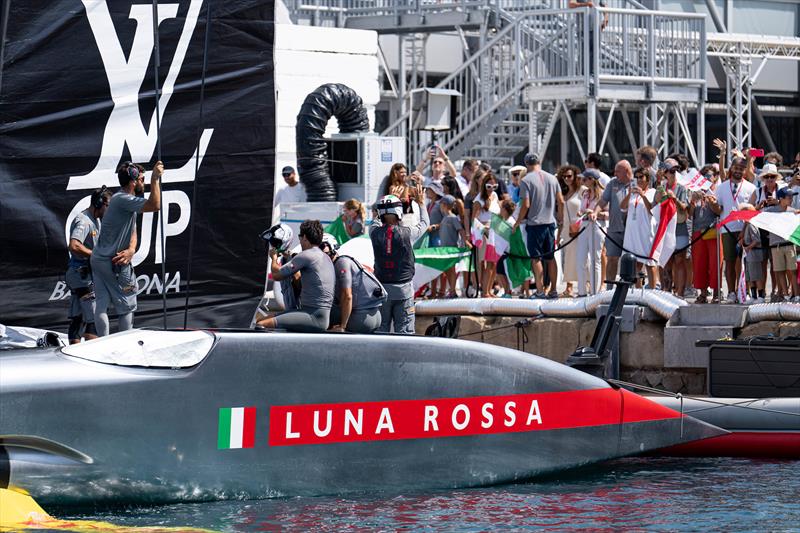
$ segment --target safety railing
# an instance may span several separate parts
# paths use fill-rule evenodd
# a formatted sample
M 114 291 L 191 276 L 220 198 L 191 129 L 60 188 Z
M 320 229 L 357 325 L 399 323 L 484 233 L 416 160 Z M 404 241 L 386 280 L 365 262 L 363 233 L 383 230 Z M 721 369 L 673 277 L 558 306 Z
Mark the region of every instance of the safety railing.
M 705 37 L 705 16 L 701 14 L 689 14 L 642 10 L 602 8 L 592 22 L 592 31 L 586 37 L 591 39 L 591 47 L 600 51 L 592 57 L 595 68 L 591 71 L 597 73 L 601 82 L 649 82 L 663 84 L 701 85 L 705 83 L 706 46 Z
M 486 146 L 506 142 L 494 131 L 504 116 L 510 117 L 522 102 L 526 86 L 584 87 L 587 97 L 600 83 L 671 84 L 701 86 L 705 84 L 706 45 L 705 36 L 705 17 L 701 15 L 646 10 L 636 0 L 614 0 L 609 8 L 543 9 L 548 3 L 522 0 L 295 0 L 295 10 L 312 9 L 320 16 L 336 17 L 340 25 L 344 17 L 415 14 L 491 8 L 499 15 L 500 30 L 481 48 L 438 84 L 438 88 L 453 89 L 461 93 L 455 129 L 440 134 L 437 141 L 458 158 L 468 152 L 472 143 Z M 406 112 L 381 133 L 409 138 L 409 154 L 417 154 L 429 140 L 428 134 L 407 131 L 410 116 Z M 561 6 L 562 2 L 555 0 L 549 4 Z

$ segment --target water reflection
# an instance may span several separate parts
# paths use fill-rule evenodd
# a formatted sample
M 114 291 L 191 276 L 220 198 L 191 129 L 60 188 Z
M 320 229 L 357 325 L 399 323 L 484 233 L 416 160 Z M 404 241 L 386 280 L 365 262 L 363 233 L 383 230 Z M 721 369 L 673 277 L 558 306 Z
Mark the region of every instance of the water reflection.
M 158 507 L 119 509 L 69 516 L 73 518 L 95 518 L 127 525 L 151 525 L 204 527 L 224 531 L 360 531 L 393 530 L 480 531 L 503 529 L 545 529 L 554 531 L 582 529 L 603 530 L 789 530 L 800 527 L 800 461 L 764 461 L 741 459 L 634 458 L 614 461 L 526 483 L 494 487 L 420 493 L 351 495 L 338 497 L 296 498 L 240 502 L 216 502 Z

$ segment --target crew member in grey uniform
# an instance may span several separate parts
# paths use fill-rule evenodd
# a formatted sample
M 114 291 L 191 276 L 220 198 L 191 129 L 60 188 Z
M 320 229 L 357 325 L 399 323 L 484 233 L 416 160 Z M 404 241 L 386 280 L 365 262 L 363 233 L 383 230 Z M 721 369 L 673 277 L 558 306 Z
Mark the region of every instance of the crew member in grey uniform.
M 381 316 L 380 309 L 387 297 L 386 290 L 373 274 L 367 271 L 355 258 L 338 254 L 338 242 L 333 235 L 325 233 L 320 247 L 332 260 L 335 268 L 336 284 L 334 295 L 334 303 L 331 311 L 330 330 L 339 332 L 346 331 L 354 333 L 373 333 L 381 325 Z
M 91 264 L 95 283 L 96 299 L 96 310 L 95 319 L 98 336 L 108 335 L 109 331 L 108 305 L 113 305 L 118 316 L 119 332 L 133 328 L 133 314 L 137 307 L 136 290 L 136 279 L 131 262 L 135 251 L 136 218 L 138 213 L 159 211 L 161 203 L 160 178 L 164 170 L 163 163 L 158 160 L 151 175 L 149 199 L 143 198 L 145 172 L 142 166 L 127 161 L 118 167 L 117 174 L 121 189 L 111 197 L 107 210 L 104 216 L 102 230 L 91 257 Z
M 71 294 L 70 300 L 68 337 L 70 344 L 79 343 L 82 335 L 87 341 L 97 337 L 95 322 L 95 295 L 90 264 L 90 259 L 100 228 L 100 222 L 108 205 L 111 193 L 104 185 L 92 193 L 90 207 L 77 214 L 70 226 L 69 249 L 69 260 L 65 280 Z
M 290 261 L 282 266 L 277 263 L 277 249 L 270 247 L 271 271 L 274 280 L 279 281 L 291 277 L 300 272 L 301 288 L 299 310 L 289 311 L 260 320 L 257 324 L 265 328 L 280 328 L 297 332 L 323 332 L 327 330 L 334 297 L 335 275 L 333 264 L 330 259 L 319 247 L 322 242 L 323 228 L 318 220 L 307 220 L 300 224 L 299 239 L 302 251 Z
M 378 332 L 389 332 L 393 326 L 395 333 L 415 334 L 415 316 L 413 279 L 415 271 L 415 262 L 413 250 L 413 244 L 426 230 L 429 224 L 428 212 L 422 205 L 423 196 L 417 195 L 416 199 L 420 206 L 420 220 L 416 225 L 409 227 L 399 225 L 403 213 L 401 200 L 392 194 L 381 198 L 375 206 L 381 222 L 374 221 L 370 229 L 370 234 L 374 255 L 375 276 L 384 286 L 388 294 L 387 300 L 383 303 L 381 311 L 382 320 Z

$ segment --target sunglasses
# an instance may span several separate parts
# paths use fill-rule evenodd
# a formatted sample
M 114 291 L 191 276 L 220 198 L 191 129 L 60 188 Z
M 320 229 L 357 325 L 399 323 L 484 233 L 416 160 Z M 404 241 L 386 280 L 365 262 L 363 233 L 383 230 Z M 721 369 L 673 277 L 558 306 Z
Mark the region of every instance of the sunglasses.
M 673 174 L 677 172 L 677 169 L 668 169 L 667 168 L 666 173 Z
M 574 178 L 574 175 L 571 173 L 567 174 L 566 175 L 565 173 L 564 178 Z
M 438 165 L 443 164 L 444 164 L 444 162 L 439 160 L 435 160 L 433 163 Z
M 484 187 L 488 190 L 496 190 L 498 187 L 498 185 L 496 184 L 487 183 Z
M 764 180 L 776 180 L 776 177 L 774 176 L 765 176 L 761 179 Z

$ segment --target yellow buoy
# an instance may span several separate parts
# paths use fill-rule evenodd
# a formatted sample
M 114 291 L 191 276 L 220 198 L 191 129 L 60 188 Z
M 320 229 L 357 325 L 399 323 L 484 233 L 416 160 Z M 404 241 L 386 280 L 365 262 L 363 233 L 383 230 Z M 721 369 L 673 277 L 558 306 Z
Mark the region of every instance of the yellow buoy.
M 23 491 L 15 489 L 0 489 L 0 532 L 6 532 L 17 531 L 30 528 L 41 529 L 48 529 L 78 532 L 96 532 L 100 531 L 120 533 L 149 533 L 174 531 L 189 532 L 208 532 L 209 530 L 181 527 L 138 527 L 120 526 L 106 522 L 82 520 L 60 520 L 52 517 L 38 505 L 34 499 Z

